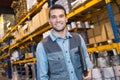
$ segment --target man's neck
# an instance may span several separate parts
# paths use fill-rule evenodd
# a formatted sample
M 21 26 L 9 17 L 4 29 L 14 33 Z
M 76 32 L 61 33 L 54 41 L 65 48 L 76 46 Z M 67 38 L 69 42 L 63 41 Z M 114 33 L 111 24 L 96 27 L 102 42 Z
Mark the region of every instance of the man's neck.
M 55 31 L 53 31 L 54 33 L 55 34 L 60 37 L 63 38 L 65 38 L 66 34 L 66 29 L 64 30 L 59 32 Z

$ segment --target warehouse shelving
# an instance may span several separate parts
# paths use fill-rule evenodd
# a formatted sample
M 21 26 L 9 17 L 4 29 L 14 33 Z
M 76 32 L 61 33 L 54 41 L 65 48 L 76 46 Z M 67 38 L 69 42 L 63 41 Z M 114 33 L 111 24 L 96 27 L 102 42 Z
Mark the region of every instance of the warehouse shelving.
M 7 52 L 5 55 L 4 53 L 1 57 L 0 55 L 0 60 L 3 59 L 7 58 L 8 56 L 9 58 L 9 54 Z
M 78 8 L 74 10 L 66 16 L 69 18 L 71 18 L 75 16 L 83 11 L 87 10 L 89 8 L 93 7 L 93 6 L 98 4 L 104 0 L 90 0 L 90 1 L 84 4 Z
M 13 65 L 18 64 L 22 64 L 30 62 L 35 63 L 36 63 L 36 58 L 29 58 L 31 59 L 19 60 L 21 61 L 12 62 L 12 64 L 15 64 Z
M 0 69 L 4 67 L 4 68 L 7 67 L 7 63 L 2 64 L 4 65 L 0 65 Z
M 110 44 L 99 46 L 94 47 L 92 48 L 88 48 L 88 52 L 92 53 L 95 52 L 103 51 L 108 50 L 116 49 L 119 54 L 120 52 L 120 43 L 110 43 Z
M 30 40 L 31 42 L 35 36 L 36 38 L 36 36 L 41 34 L 42 36 L 42 33 L 52 28 L 47 22 L 46 24 L 42 26 L 36 31 L 32 33 L 28 36 L 22 39 L 18 42 L 12 45 L 8 46 L 8 45 L 2 48 L 0 51 L 5 51 L 3 50 L 7 49 L 11 50 L 14 49 L 14 48 L 19 46 L 20 48 L 21 44 L 24 45 L 25 45 L 24 43 Z M 104 2 L 104 0 L 91 0 L 87 2 L 83 5 L 81 5 L 74 10 L 73 10 L 66 16 L 70 19 L 74 18 L 74 17 L 82 12 L 87 10 L 88 9 L 89 9 L 98 4 Z M 30 16 L 31 15 L 38 9 L 47 1 L 45 0 L 43 0 L 33 8 L 21 21 L 20 19 L 20 22 L 15 25 L 4 37 L 0 40 L 0 42 L 3 42 L 11 33 L 12 32 L 17 29 L 18 25 L 22 24 L 25 20 L 29 18 Z M 120 54 L 120 50 L 119 46 L 120 48 L 120 43 L 112 43 L 110 44 L 104 45 L 91 48 L 88 48 L 88 52 L 92 53 L 93 52 L 107 50 L 113 49 L 113 48 L 117 49 L 117 50 Z M 27 59 L 14 62 L 11 64 L 20 64 L 24 63 L 31 62 L 35 63 L 36 61 L 36 59 L 34 58 L 30 59 Z M 2 55 L 0 58 L 1 59 L 3 59 L 9 56 L 8 54 L 4 54 L 6 55 Z M 112 0 L 105 0 L 106 2 L 107 3 L 108 3 Z M 88 16 L 85 17 L 87 18 L 89 17 L 89 13 Z M 24 48 L 23 45 L 22 47 Z M 84 20 L 86 20 L 85 18 Z
M 5 37 L 4 35 L 2 39 L 0 39 L 0 43 L 4 41 L 11 33 L 12 32 L 17 29 L 18 25 L 22 24 L 25 20 L 29 18 L 30 16 L 31 15 L 38 9 L 46 2 L 46 0 L 42 0 L 42 1 L 34 6 L 28 13 L 25 17 L 24 17 L 14 26 L 12 28 L 6 35 L 5 33 Z
M 72 11 L 67 15 L 69 19 L 70 18 L 71 18 L 75 16 L 83 11 L 84 11 L 89 8 L 103 1 L 101 0 L 90 0 L 90 1 L 86 3 L 83 5 L 82 5 L 76 9 Z M 36 32 L 23 40 L 22 40 L 18 43 L 15 44 L 11 47 L 9 48 L 11 49 L 19 45 L 20 44 L 25 42 L 26 41 L 31 39 L 39 34 L 41 34 L 46 31 L 52 28 L 50 27 L 52 26 L 47 26 L 45 27 L 43 26 L 40 31 Z M 9 36 L 11 32 L 17 29 L 18 25 L 19 25 L 27 19 L 30 15 L 31 14 L 37 9 L 44 3 L 47 1 L 44 0 L 40 3 L 42 4 L 37 5 L 37 8 L 36 8 L 31 12 L 26 15 L 16 26 L 14 26 L 10 32 L 10 33 L 8 33 L 3 37 L 1 41 L 5 41 L 3 40 Z
M 1 49 L 0 52 L 2 52 L 10 47 L 7 45 Z

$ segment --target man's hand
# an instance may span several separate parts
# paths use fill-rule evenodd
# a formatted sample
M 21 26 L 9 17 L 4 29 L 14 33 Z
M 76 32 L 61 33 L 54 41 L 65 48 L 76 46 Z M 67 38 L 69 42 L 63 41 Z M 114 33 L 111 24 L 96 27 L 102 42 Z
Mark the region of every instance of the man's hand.
M 92 70 L 90 69 L 86 70 L 88 71 L 88 75 L 86 76 L 83 75 L 83 80 L 91 80 L 92 76 Z

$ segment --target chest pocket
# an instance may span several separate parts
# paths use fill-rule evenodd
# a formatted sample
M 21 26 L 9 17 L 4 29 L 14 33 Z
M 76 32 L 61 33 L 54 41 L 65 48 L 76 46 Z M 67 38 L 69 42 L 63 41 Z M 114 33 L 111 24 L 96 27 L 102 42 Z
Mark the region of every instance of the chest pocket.
M 53 53 L 49 53 L 47 54 L 48 56 L 49 69 L 51 73 L 55 74 L 59 74 L 59 72 L 64 71 L 65 63 L 64 56 L 63 58 L 63 53 L 61 52 L 55 52 Z
M 80 57 L 79 52 L 77 47 L 75 48 L 74 48 L 70 51 L 70 55 L 74 66 L 75 64 L 77 68 L 81 68 L 82 66 L 80 61 Z

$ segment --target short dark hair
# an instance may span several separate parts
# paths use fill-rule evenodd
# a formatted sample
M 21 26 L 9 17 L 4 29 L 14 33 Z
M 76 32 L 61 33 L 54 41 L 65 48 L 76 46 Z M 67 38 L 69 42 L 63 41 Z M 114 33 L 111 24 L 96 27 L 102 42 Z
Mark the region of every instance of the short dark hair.
M 60 9 L 64 10 L 65 15 L 66 15 L 66 11 L 64 7 L 63 6 L 59 4 L 57 4 L 53 5 L 51 8 L 50 6 L 49 13 L 49 18 L 50 16 L 50 11 L 56 9 Z

